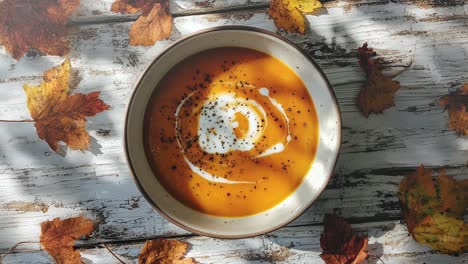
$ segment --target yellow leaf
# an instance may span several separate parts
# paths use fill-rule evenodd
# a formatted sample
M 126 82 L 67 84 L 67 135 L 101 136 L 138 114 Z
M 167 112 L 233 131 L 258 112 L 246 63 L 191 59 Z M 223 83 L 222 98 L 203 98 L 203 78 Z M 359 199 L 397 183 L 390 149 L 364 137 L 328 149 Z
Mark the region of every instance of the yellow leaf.
M 311 13 L 318 9 L 322 7 L 322 5 L 320 1 L 316 0 L 296 0 L 291 2 L 297 2 L 297 7 L 301 12 L 306 13 Z
M 99 92 L 92 92 L 88 94 L 82 94 L 78 93 L 69 95 L 69 80 L 71 68 L 71 64 L 69 58 L 60 65 L 45 72 L 43 76 L 43 80 L 39 86 L 31 86 L 25 83 L 23 87 L 27 97 L 27 105 L 31 116 L 35 123 L 36 130 L 39 137 L 47 142 L 54 151 L 58 152 L 59 148 L 59 141 L 66 143 L 70 148 L 83 150 L 89 149 L 90 137 L 86 129 L 86 116 L 92 116 L 109 108 L 99 97 Z
M 269 14 L 271 18 L 273 18 L 274 22 L 277 27 L 289 32 L 304 34 L 306 28 L 307 22 L 303 14 L 299 11 L 298 6 L 297 0 L 271 0 L 270 3 Z
M 427 245 L 442 252 L 446 253 L 457 254 L 468 248 L 468 227 L 463 220 L 463 216 L 467 203 L 466 189 L 468 185 L 466 181 L 455 181 L 452 177 L 445 175 L 445 171 L 441 170 L 437 178 L 432 178 L 430 169 L 426 169 L 421 165 L 415 173 L 408 176 L 400 182 L 399 197 L 404 217 L 408 227 L 408 230 L 416 241 Z
M 438 213 L 427 217 L 420 223 L 416 226 L 413 232 L 413 235 L 416 241 L 420 243 L 425 244 L 444 253 L 452 254 L 456 253 L 460 253 L 467 249 L 468 249 L 468 225 L 464 223 L 464 221 L 443 214 Z

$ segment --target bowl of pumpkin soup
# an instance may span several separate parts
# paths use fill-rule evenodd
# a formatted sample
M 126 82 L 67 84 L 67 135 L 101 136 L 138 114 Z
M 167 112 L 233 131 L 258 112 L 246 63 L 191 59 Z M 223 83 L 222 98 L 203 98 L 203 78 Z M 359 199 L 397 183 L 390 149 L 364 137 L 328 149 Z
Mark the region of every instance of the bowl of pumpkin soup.
M 162 52 L 148 67 L 137 82 L 128 107 L 125 123 L 124 145 L 129 166 L 137 186 L 149 203 L 172 223 L 197 234 L 223 238 L 241 238 L 264 234 L 287 224 L 299 216 L 315 201 L 330 179 L 339 153 L 341 138 L 341 120 L 337 102 L 328 80 L 314 61 L 297 46 L 286 39 L 271 32 L 244 26 L 223 26 L 198 32 L 177 41 Z

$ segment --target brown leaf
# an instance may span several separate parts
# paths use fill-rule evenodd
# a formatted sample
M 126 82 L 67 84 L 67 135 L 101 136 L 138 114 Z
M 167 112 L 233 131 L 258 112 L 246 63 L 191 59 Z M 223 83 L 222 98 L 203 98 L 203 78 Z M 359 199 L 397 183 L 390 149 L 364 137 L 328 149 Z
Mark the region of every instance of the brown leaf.
M 185 253 L 186 254 L 188 243 L 181 241 L 169 239 L 155 239 L 153 240 L 148 240 L 144 245 L 139 256 L 138 263 L 141 264 L 192 264 L 198 263 L 192 258 L 184 258 Z
M 99 92 L 92 92 L 88 94 L 75 94 L 69 95 L 69 80 L 71 67 L 70 60 L 66 59 L 61 65 L 44 72 L 43 80 L 39 86 L 30 86 L 25 83 L 23 87 L 27 96 L 27 105 L 32 118 L 35 122 L 35 126 L 39 137 L 47 142 L 52 149 L 57 152 L 59 149 L 59 141 L 65 142 L 70 148 L 83 150 L 89 149 L 90 141 L 90 137 L 86 129 L 86 116 L 92 116 L 110 108 L 99 98 Z
M 169 2 L 166 1 L 162 3 L 155 3 L 152 8 L 148 14 L 143 13 L 143 15 L 138 18 L 131 26 L 130 31 L 130 45 L 140 45 L 147 46 L 154 45 L 158 40 L 167 39 L 170 37 L 172 29 L 172 17 L 169 11 Z
M 307 21 L 303 14 L 304 13 L 310 13 L 321 7 L 321 3 L 317 0 L 270 0 L 269 16 L 273 19 L 276 26 L 288 32 L 304 34 L 307 26 Z
M 364 261 L 368 257 L 367 248 L 368 238 L 364 235 L 354 233 L 350 224 L 348 223 L 342 218 L 336 215 L 332 215 L 326 214 L 324 220 L 324 232 L 321 236 L 320 243 L 323 253 L 319 256 L 328 264 L 358 264 Z
M 116 0 L 112 5 L 110 10 L 116 13 L 127 14 L 132 14 L 141 11 L 146 5 L 150 5 L 150 6 L 154 3 L 156 3 L 156 0 Z
M 40 242 L 45 249 L 54 259 L 59 264 L 71 264 L 82 263 L 80 253 L 74 249 L 75 240 L 81 237 L 90 235 L 94 229 L 93 221 L 83 216 L 69 218 L 62 221 L 57 217 L 51 221 L 46 221 L 41 224 L 41 233 Z
M 433 179 L 431 175 L 433 171 L 426 169 L 421 165 L 414 174 L 412 174 L 403 179 L 400 184 L 399 199 L 402 207 L 403 215 L 408 226 L 408 230 L 416 241 L 432 247 L 445 253 L 459 253 L 468 247 L 468 226 L 463 221 L 463 215 L 468 203 L 467 190 L 468 184 L 467 180 L 458 182 L 441 170 L 437 178 Z
M 0 5 L 0 43 L 15 59 L 19 59 L 30 49 L 36 49 L 50 55 L 63 55 L 69 52 L 70 48 L 68 39 L 66 38 L 67 30 L 66 25 L 68 18 L 79 5 L 80 0 L 4 0 Z
M 400 84 L 389 77 L 383 75 L 381 71 L 380 61 L 372 57 L 375 56 L 375 52 L 370 47 L 369 49 L 366 42 L 362 47 L 358 48 L 359 65 L 363 68 L 367 75 L 367 85 L 361 89 L 356 100 L 357 105 L 363 114 L 367 117 L 371 113 L 380 113 L 385 109 L 394 106 L 394 93 L 399 90 Z
M 142 14 L 131 26 L 129 34 L 130 38 L 130 45 L 140 45 L 147 46 L 154 45 L 157 41 L 170 38 L 172 28 L 172 16 L 170 13 L 168 0 L 116 0 L 112 5 L 112 11 L 125 14 L 130 14 L 142 11 Z
M 448 95 L 443 96 L 439 101 L 439 104 L 443 107 L 448 108 L 449 112 L 449 128 L 455 131 L 460 134 L 467 135 L 468 133 L 468 83 L 463 85 L 463 86 L 453 93 Z

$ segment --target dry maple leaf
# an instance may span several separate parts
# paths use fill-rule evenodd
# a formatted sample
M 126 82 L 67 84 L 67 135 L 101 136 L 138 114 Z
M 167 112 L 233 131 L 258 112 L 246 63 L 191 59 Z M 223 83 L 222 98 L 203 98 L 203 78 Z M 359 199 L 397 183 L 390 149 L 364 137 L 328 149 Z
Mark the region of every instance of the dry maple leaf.
M 170 13 L 168 0 L 117 0 L 112 5 L 111 11 L 126 14 L 132 14 L 138 12 L 142 12 L 141 16 L 132 24 L 129 32 L 130 40 L 130 45 L 140 45 L 147 46 L 154 45 L 158 40 L 167 39 L 170 37 L 172 29 L 172 16 Z
M 270 3 L 269 14 L 272 19 L 277 27 L 289 32 L 304 34 L 307 26 L 307 21 L 303 14 L 304 13 L 310 13 L 323 6 L 321 4 L 318 0 L 271 0 Z
M 358 48 L 359 65 L 363 68 L 367 75 L 367 85 L 360 90 L 357 99 L 357 104 L 362 113 L 367 117 L 371 113 L 380 113 L 385 109 L 394 105 L 394 93 L 399 90 L 400 84 L 389 77 L 383 75 L 381 71 L 379 60 L 372 58 L 375 56 L 375 52 L 365 43 L 362 47 Z
M 407 224 L 409 231 L 415 240 L 419 242 L 430 246 L 445 253 L 459 253 L 468 248 L 468 225 L 464 223 L 463 218 L 464 211 L 468 204 L 468 195 L 467 194 L 468 180 L 457 182 L 453 178 L 448 176 L 441 170 L 437 178 L 433 179 L 431 175 L 433 171 L 426 169 L 421 165 L 414 174 L 412 174 L 403 179 L 400 184 L 399 199 L 402 206 L 403 215 Z
M 0 43 L 15 59 L 19 59 L 30 49 L 36 49 L 50 55 L 63 55 L 69 52 L 70 48 L 69 43 L 66 37 L 67 29 L 66 25 L 68 18 L 79 5 L 80 0 L 4 0 L 0 5 Z
M 366 252 L 368 240 L 367 236 L 354 233 L 350 224 L 348 223 L 342 218 L 336 215 L 332 215 L 326 214 L 324 220 L 324 232 L 320 238 L 320 243 L 323 253 L 319 256 L 328 264 L 357 264 L 363 262 L 369 254 Z
M 184 255 L 186 254 L 188 243 L 181 241 L 169 239 L 155 239 L 153 240 L 149 240 L 144 244 L 138 259 L 138 264 L 193 264 L 198 263 L 192 258 L 185 258 Z
M 59 151 L 59 141 L 65 142 L 70 148 L 83 150 L 89 149 L 90 141 L 90 137 L 86 129 L 86 116 L 92 116 L 110 108 L 99 97 L 100 92 L 94 92 L 87 94 L 82 94 L 78 93 L 69 95 L 69 80 L 71 67 L 70 60 L 66 59 L 60 66 L 50 69 L 44 73 L 43 80 L 39 86 L 30 86 L 25 83 L 23 87 L 27 97 L 27 105 L 31 116 L 34 121 L 38 136 L 47 142 L 52 149 L 57 152 Z
M 94 229 L 93 221 L 83 216 L 71 218 L 63 220 L 56 218 L 51 221 L 46 221 L 41 224 L 41 231 L 40 242 L 45 249 L 54 259 L 59 264 L 70 264 L 83 263 L 79 251 L 75 250 L 74 247 L 75 240 L 81 238 L 79 237 L 90 235 Z
M 460 134 L 468 135 L 468 83 L 463 85 L 463 86 L 453 93 L 448 95 L 443 96 L 439 101 L 439 104 L 444 107 L 448 108 L 449 112 L 449 128 L 455 131 Z
M 154 3 L 156 3 L 156 0 L 116 0 L 112 5 L 110 10 L 116 13 L 127 14 L 132 14 L 140 11 L 147 5 L 151 6 Z

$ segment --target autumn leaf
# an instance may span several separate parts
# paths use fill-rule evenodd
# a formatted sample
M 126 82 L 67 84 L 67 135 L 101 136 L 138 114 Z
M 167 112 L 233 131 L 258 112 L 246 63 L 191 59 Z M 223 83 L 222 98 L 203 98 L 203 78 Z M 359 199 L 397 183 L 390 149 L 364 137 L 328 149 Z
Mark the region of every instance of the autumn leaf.
M 304 17 L 303 13 L 310 13 L 322 7 L 321 3 L 317 0 L 270 0 L 269 16 L 273 19 L 276 26 L 288 32 L 304 34 L 307 26 L 307 22 L 305 17 Z
M 193 264 L 198 263 L 192 258 L 185 258 L 184 255 L 186 254 L 188 243 L 181 241 L 169 239 L 156 239 L 152 240 L 149 240 L 144 244 L 138 259 L 138 264 Z
M 443 107 L 448 108 L 449 112 L 449 128 L 455 131 L 460 134 L 467 135 L 468 133 L 468 83 L 463 85 L 463 86 L 453 93 L 448 95 L 443 96 L 439 101 L 439 104 Z
M 59 264 L 70 264 L 83 263 L 79 251 L 75 250 L 74 247 L 75 240 L 81 238 L 79 237 L 90 235 L 94 229 L 93 221 L 83 216 L 71 218 L 63 220 L 56 218 L 51 221 L 46 221 L 41 224 L 41 231 L 40 242 L 45 249 L 54 259 Z
M 130 45 L 140 45 L 147 46 L 154 45 L 158 40 L 167 39 L 170 37 L 172 29 L 172 16 L 170 13 L 168 0 L 117 0 L 112 5 L 111 11 L 124 14 L 132 14 L 138 12 L 142 12 L 141 16 L 132 24 L 129 32 L 130 40 Z
M 297 7 L 301 12 L 306 13 L 311 13 L 318 9 L 322 7 L 322 5 L 320 1 L 316 0 L 296 0 L 291 2 L 297 2 Z
M 31 116 L 34 121 L 38 136 L 42 139 L 46 141 L 55 152 L 59 152 L 59 141 L 66 143 L 70 148 L 82 150 L 89 149 L 90 143 L 90 137 L 86 129 L 86 117 L 94 115 L 110 108 L 99 97 L 100 92 L 92 92 L 88 94 L 82 94 L 78 93 L 69 95 L 69 81 L 71 66 L 70 60 L 66 59 L 61 65 L 44 72 L 43 80 L 39 86 L 31 86 L 25 83 L 23 87 L 27 97 L 27 105 Z
M 468 197 L 467 192 L 468 184 L 468 180 L 460 181 L 456 181 L 442 170 L 436 179 L 431 178 L 432 170 L 426 169 L 421 165 L 414 174 L 412 174 L 403 179 L 400 184 L 399 199 L 402 206 L 402 211 L 410 233 L 417 242 L 427 245 L 442 252 L 455 254 L 462 252 L 468 248 L 468 225 L 464 223 L 463 218 L 464 211 L 468 204 Z
M 19 59 L 30 49 L 36 49 L 50 55 L 63 55 L 69 52 L 70 48 L 69 42 L 66 37 L 67 33 L 67 28 L 66 26 L 68 18 L 79 5 L 80 0 L 5 0 L 0 3 L 0 43 L 15 59 Z
M 364 261 L 368 257 L 367 248 L 368 238 L 364 235 L 354 233 L 350 224 L 348 223 L 342 218 L 336 215 L 332 215 L 326 214 L 324 220 L 324 232 L 320 238 L 320 243 L 323 253 L 319 256 L 328 264 L 358 264 Z
M 399 90 L 400 84 L 389 77 L 382 75 L 380 61 L 373 58 L 375 56 L 375 52 L 365 43 L 362 47 L 358 48 L 359 65 L 363 68 L 367 75 L 367 85 L 360 90 L 357 99 L 357 104 L 362 113 L 367 117 L 371 113 L 380 113 L 385 109 L 394 106 L 394 93 Z
M 143 0 L 117 0 L 112 4 L 111 9 L 111 11 L 116 13 L 127 14 L 131 14 L 139 12 L 147 5 L 151 5 L 157 1 L 153 0 L 155 1 Z

